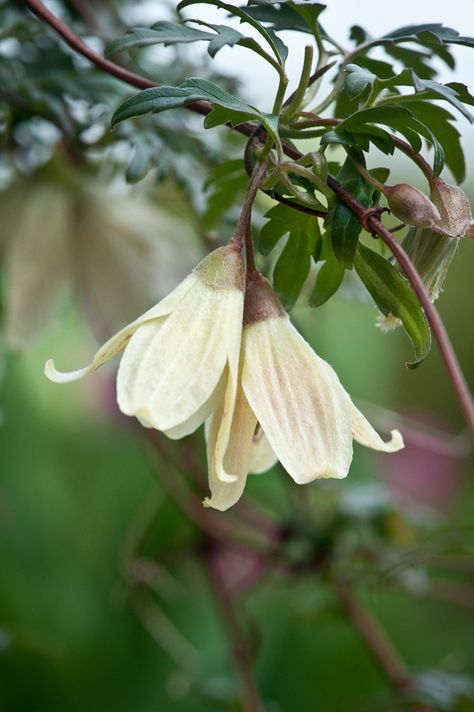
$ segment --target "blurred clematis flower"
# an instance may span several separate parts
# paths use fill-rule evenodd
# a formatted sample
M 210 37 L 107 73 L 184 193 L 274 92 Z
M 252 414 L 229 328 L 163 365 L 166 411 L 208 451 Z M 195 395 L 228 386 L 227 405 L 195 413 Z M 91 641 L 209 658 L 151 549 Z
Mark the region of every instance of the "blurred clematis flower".
M 117 399 L 120 410 L 127 415 L 136 416 L 144 426 L 160 430 L 173 439 L 183 437 L 196 430 L 218 406 L 220 417 L 215 436 L 215 463 L 217 476 L 225 480 L 230 478 L 222 468 L 223 454 L 226 448 L 235 404 L 244 297 L 245 270 L 239 247 L 231 242 L 228 246 L 216 249 L 203 260 L 184 281 L 159 303 L 116 334 L 100 348 L 89 365 L 79 370 L 67 373 L 57 371 L 51 359 L 45 364 L 45 375 L 54 382 L 63 383 L 79 379 L 96 369 L 124 349 L 117 376 Z
M 212 415 L 207 424 L 206 431 L 211 496 L 203 504 L 224 511 L 237 502 L 243 491 L 248 473 L 258 473 L 271 467 L 278 459 L 297 484 L 304 484 L 319 478 L 342 478 L 347 475 L 353 456 L 352 439 L 368 447 L 385 452 L 395 452 L 403 447 L 403 438 L 397 430 L 392 431 L 390 442 L 384 442 L 364 416 L 355 406 L 330 365 L 318 356 L 293 326 L 268 282 L 260 275 L 251 278 L 247 285 L 237 394 L 228 443 L 223 460 L 225 472 L 234 476 L 234 482 L 223 482 L 218 473 L 216 451 L 220 422 L 225 406 L 221 405 Z
M 51 169 L 16 184 L 2 196 L 0 204 L 3 217 L 0 229 L 0 246 L 5 267 L 4 304 L 6 343 L 12 348 L 19 350 L 26 348 L 55 318 L 68 293 L 73 290 L 96 335 L 101 339 L 108 337 L 172 288 L 201 257 L 190 222 L 176 215 L 169 209 L 133 195 L 110 191 L 100 184 L 87 187 L 80 174 L 54 175 Z M 162 200 L 172 201 L 164 194 Z

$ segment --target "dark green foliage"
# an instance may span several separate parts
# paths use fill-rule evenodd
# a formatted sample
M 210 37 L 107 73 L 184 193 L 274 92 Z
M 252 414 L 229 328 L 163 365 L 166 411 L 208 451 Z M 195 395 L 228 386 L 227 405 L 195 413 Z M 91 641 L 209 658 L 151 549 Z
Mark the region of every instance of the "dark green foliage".
M 400 319 L 413 344 L 415 350 L 416 360 L 407 364 L 411 369 L 419 366 L 429 353 L 431 342 L 430 330 L 423 311 L 415 294 L 402 275 L 396 270 L 394 266 L 383 257 L 359 242 L 354 264 L 358 274 L 380 310 L 386 316 L 390 314 Z

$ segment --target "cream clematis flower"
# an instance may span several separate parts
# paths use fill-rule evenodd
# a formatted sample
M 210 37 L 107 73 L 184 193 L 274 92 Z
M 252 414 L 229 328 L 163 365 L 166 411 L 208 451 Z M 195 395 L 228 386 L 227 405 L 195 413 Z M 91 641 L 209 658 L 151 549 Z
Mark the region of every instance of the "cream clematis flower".
M 228 246 L 216 249 L 201 262 L 187 278 L 159 303 L 133 322 L 121 330 L 100 348 L 89 365 L 79 370 L 67 373 L 57 371 L 52 360 L 46 361 L 45 375 L 54 382 L 63 383 L 79 379 L 96 369 L 124 349 L 117 376 L 117 398 L 119 407 L 124 414 L 137 417 L 143 425 L 162 431 L 171 438 L 180 438 L 194 431 L 219 407 L 220 421 L 215 434 L 215 465 L 217 476 L 225 480 L 234 480 L 222 469 L 222 457 L 226 447 L 235 404 L 244 297 L 245 271 L 239 248 L 232 241 Z
M 352 439 L 372 449 L 393 453 L 403 447 L 403 438 L 397 430 L 392 431 L 390 442 L 384 442 L 353 402 L 330 365 L 318 356 L 292 325 L 268 282 L 259 274 L 247 284 L 237 395 L 228 444 L 223 458 L 224 470 L 237 476 L 234 482 L 222 482 L 216 467 L 216 447 L 219 430 L 220 409 L 215 411 L 208 422 L 206 429 L 211 497 L 205 500 L 205 505 L 224 511 L 237 502 L 243 491 L 248 473 L 265 471 L 278 459 L 297 484 L 304 484 L 319 478 L 342 478 L 347 475 L 353 456 Z

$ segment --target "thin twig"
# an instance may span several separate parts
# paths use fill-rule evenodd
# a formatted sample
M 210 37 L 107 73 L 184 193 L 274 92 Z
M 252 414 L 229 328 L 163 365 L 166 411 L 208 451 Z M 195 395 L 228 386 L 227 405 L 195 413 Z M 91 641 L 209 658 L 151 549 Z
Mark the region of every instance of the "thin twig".
M 367 219 L 374 231 L 390 248 L 398 260 L 425 311 L 426 316 L 431 326 L 463 410 L 470 428 L 474 434 L 474 406 L 471 395 L 453 348 L 443 324 L 435 308 L 432 304 L 423 283 L 412 262 L 388 230 L 373 216 Z M 47 9 L 40 0 L 25 0 L 25 5 L 48 24 L 76 51 L 104 71 L 125 82 L 141 89 L 159 86 L 157 83 L 127 70 L 104 58 L 89 47 L 66 25 Z M 349 208 L 360 217 L 366 212 L 366 208 L 335 179 L 328 175 L 328 185 Z M 202 115 L 207 115 L 211 110 L 211 106 L 205 102 L 192 102 L 185 107 Z M 255 132 L 256 125 L 248 122 L 235 127 L 237 131 L 246 136 L 252 136 Z M 283 143 L 283 149 L 287 156 L 297 160 L 303 155 L 291 144 Z M 398 138 L 396 144 L 401 145 Z M 302 209 L 294 205 L 295 209 Z
M 391 683 L 393 687 L 403 692 L 408 692 L 414 690 L 414 684 L 407 667 L 385 632 L 377 621 L 365 607 L 354 592 L 352 587 L 345 582 L 338 581 L 333 583 L 333 589 L 343 609 L 363 639 L 375 660 Z
M 212 549 L 207 558 L 207 567 L 213 592 L 229 637 L 232 657 L 234 662 L 235 671 L 239 681 L 241 692 L 242 712 L 260 712 L 262 708 L 260 697 L 253 672 L 254 662 L 245 633 L 241 628 L 233 598 L 228 589 L 226 582 L 219 569 L 218 562 L 212 558 Z

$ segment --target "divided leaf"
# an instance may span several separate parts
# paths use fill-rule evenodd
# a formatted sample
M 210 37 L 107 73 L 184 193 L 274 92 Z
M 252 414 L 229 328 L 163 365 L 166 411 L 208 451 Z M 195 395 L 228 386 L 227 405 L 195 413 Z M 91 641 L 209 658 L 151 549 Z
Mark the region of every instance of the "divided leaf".
M 180 11 L 186 7 L 197 4 L 208 4 L 226 10 L 231 15 L 239 17 L 241 21 L 249 24 L 267 41 L 280 65 L 283 65 L 288 55 L 288 48 L 272 30 L 266 28 L 246 10 L 231 4 L 226 3 L 221 0 L 183 0 L 177 5 L 177 10 Z
M 357 111 L 342 121 L 336 129 L 337 133 L 345 130 L 351 132 L 360 130 L 368 124 L 381 124 L 389 126 L 403 135 L 415 151 L 420 151 L 422 144 L 420 135 L 426 138 L 432 143 L 434 150 L 434 172 L 438 176 L 444 165 L 444 151 L 439 141 L 430 128 L 416 118 L 407 108 L 396 105 L 384 105 L 384 106 L 368 108 Z
M 280 204 L 270 209 L 266 214 L 268 221 L 260 230 L 259 247 L 260 252 L 265 255 L 270 252 L 284 235 L 288 234 L 288 240 L 273 269 L 273 285 L 286 309 L 290 310 L 295 303 L 309 273 L 311 265 L 311 258 L 319 254 L 321 238 L 317 219 L 311 216 L 300 213 L 286 206 Z

